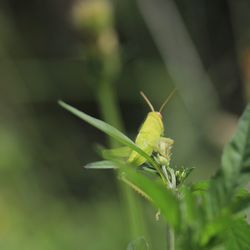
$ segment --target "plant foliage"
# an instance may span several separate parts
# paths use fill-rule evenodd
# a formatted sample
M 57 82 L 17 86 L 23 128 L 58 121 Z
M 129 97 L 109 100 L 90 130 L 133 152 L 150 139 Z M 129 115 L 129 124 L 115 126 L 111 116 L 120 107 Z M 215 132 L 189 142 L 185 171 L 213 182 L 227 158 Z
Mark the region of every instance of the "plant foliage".
M 115 128 L 72 107 L 63 102 L 59 104 L 72 113 L 115 139 L 128 148 L 122 148 L 122 151 L 116 150 L 110 151 L 104 150 L 103 157 L 107 156 L 108 160 L 89 164 L 85 167 L 90 168 L 104 169 L 117 168 L 119 173 L 119 178 L 145 197 L 155 206 L 160 209 L 161 213 L 169 226 L 171 226 L 175 233 L 175 249 L 210 249 L 243 250 L 250 249 L 250 226 L 245 219 L 245 211 L 250 207 L 250 194 L 244 189 L 248 179 L 250 171 L 250 104 L 246 109 L 239 122 L 238 128 L 232 139 L 225 148 L 222 157 L 222 167 L 214 177 L 205 182 L 200 182 L 189 185 L 184 184 L 183 181 L 189 174 L 189 170 L 169 168 L 167 178 L 182 178 L 175 188 L 165 183 L 160 184 L 156 178 L 162 174 L 162 166 L 156 161 L 154 157 L 147 154 L 142 150 L 130 139 Z M 128 164 L 124 158 L 130 150 L 134 150 L 147 160 L 146 165 L 136 168 Z M 130 244 L 130 249 L 136 249 L 135 244 Z M 150 176 L 146 175 L 146 169 Z

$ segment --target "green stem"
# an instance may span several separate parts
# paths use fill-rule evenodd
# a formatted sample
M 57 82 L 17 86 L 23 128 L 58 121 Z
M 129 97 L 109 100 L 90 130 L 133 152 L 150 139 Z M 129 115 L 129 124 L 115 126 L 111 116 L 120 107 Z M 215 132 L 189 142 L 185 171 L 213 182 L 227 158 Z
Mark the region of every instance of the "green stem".
M 110 124 L 115 127 L 121 131 L 125 131 L 124 130 L 121 119 L 120 114 L 118 107 L 118 102 L 116 98 L 116 96 L 114 92 L 114 88 L 110 82 L 106 81 L 102 81 L 99 85 L 97 90 L 96 91 L 98 104 L 104 121 Z M 108 137 L 110 147 L 114 147 L 119 146 L 117 142 L 112 138 Z
M 174 231 L 172 227 L 168 226 L 167 229 L 167 250 L 175 250 L 175 235 Z
M 175 250 L 175 234 L 174 230 L 171 226 L 167 226 L 167 249 L 170 250 Z M 172 168 L 168 168 L 168 171 L 170 175 L 171 179 L 171 183 L 170 187 L 175 193 L 176 189 L 176 177 L 173 169 Z
M 121 119 L 117 101 L 112 82 L 107 81 L 103 80 L 99 85 L 96 91 L 97 99 L 102 116 L 105 122 L 107 122 L 121 131 L 124 131 L 123 126 Z M 123 203 L 125 206 L 126 213 L 129 221 L 131 237 L 135 239 L 141 235 L 147 236 L 146 229 L 143 218 L 142 214 L 142 210 L 140 202 L 137 198 L 135 193 L 125 184 L 119 181 L 117 184 L 118 185 Z M 120 145 L 116 141 L 109 137 L 107 137 L 110 147 L 116 147 Z

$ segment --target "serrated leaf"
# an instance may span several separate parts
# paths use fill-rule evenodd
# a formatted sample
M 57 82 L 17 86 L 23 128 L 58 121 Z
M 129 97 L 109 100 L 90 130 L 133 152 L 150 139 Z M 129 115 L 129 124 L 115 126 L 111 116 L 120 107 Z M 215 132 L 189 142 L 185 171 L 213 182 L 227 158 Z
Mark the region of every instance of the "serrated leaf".
M 245 222 L 246 221 L 241 220 L 237 220 L 232 224 L 228 230 L 224 232 L 225 240 L 225 249 L 228 250 L 249 250 L 250 248 L 250 225 Z
M 205 213 L 206 217 L 207 220 L 210 221 L 216 218 L 221 215 L 222 211 L 226 211 L 230 209 L 229 208 L 231 201 L 231 193 L 229 193 L 224 183 L 222 178 L 218 178 L 210 181 L 209 188 L 203 195 Z
M 139 173 L 130 168 L 124 168 L 123 170 L 125 174 L 125 178 L 136 185 L 139 189 L 143 191 L 152 201 L 155 206 L 161 210 L 161 213 L 165 218 L 167 222 L 168 223 L 175 228 L 179 228 L 180 216 L 180 211 L 179 202 L 178 200 L 173 193 L 173 192 L 168 189 L 164 186 L 154 181 L 153 181 Z
M 116 169 L 118 168 L 117 164 L 113 163 L 115 162 L 109 161 L 96 161 L 98 162 L 93 162 L 88 164 L 84 166 L 84 168 L 89 169 Z
M 210 222 L 207 222 L 207 223 L 204 229 L 203 229 L 200 241 L 201 246 L 203 246 L 207 245 L 210 240 L 214 237 L 218 236 L 218 235 L 223 233 L 230 225 L 230 218 L 227 216 L 222 216 Z
M 241 118 L 236 132 L 229 144 L 227 144 L 224 150 L 222 158 L 222 168 L 224 175 L 226 178 L 227 183 L 234 183 L 238 176 L 241 170 L 245 171 L 250 169 L 250 105 L 248 105 L 243 114 Z
M 236 213 L 241 212 L 250 207 L 250 194 L 247 190 L 243 189 L 240 189 L 234 198 L 231 205 L 231 210 Z

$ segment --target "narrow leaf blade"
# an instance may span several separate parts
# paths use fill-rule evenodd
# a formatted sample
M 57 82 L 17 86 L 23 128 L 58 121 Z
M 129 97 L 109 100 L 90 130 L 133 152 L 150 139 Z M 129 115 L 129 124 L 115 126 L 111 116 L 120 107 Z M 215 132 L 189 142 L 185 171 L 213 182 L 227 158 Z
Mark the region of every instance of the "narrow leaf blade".
M 175 228 L 178 228 L 180 219 L 180 210 L 179 203 L 173 192 L 168 189 L 164 186 L 154 181 L 153 181 L 139 173 L 130 168 L 124 168 L 123 170 L 125 174 L 126 179 L 133 183 L 147 195 L 152 201 L 155 206 L 161 210 L 161 212 L 165 218 L 168 223 Z
M 114 162 L 110 161 L 96 161 L 98 162 L 93 162 L 88 164 L 84 166 L 84 168 L 89 169 L 117 169 L 118 167 Z
M 78 117 L 88 123 L 105 133 L 119 142 L 124 145 L 129 147 L 130 148 L 135 151 L 143 157 L 151 164 L 152 164 L 157 170 L 158 166 L 150 156 L 140 148 L 129 138 L 117 129 L 110 125 L 83 112 L 73 107 L 62 101 L 58 101 L 59 105 Z

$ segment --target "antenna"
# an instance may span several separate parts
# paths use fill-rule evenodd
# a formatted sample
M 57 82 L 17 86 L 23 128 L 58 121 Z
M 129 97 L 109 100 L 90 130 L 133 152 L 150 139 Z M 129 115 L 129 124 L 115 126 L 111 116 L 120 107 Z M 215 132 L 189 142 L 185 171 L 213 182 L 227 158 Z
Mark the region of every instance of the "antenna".
M 165 106 L 171 99 L 175 93 L 177 89 L 175 88 L 169 95 L 162 105 L 161 106 L 159 112 L 160 114 L 161 112 Z
M 151 103 L 144 93 L 141 91 L 140 92 L 141 96 L 142 96 L 152 111 L 155 112 L 153 105 Z

